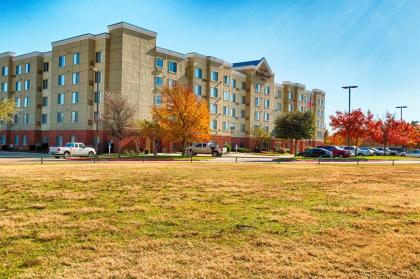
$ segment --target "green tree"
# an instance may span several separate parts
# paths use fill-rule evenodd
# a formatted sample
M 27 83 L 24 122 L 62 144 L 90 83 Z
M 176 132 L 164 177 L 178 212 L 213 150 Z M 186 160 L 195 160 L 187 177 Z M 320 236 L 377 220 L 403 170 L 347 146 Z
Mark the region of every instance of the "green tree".
M 265 129 L 260 127 L 257 127 L 253 130 L 252 135 L 252 139 L 254 142 L 254 147 L 256 152 L 260 152 L 270 140 L 271 139 L 269 134 Z
M 297 144 L 299 140 L 310 138 L 314 136 L 315 132 L 315 121 L 314 116 L 311 111 L 304 112 L 300 112 L 290 112 L 280 116 L 275 120 L 275 126 L 273 131 L 273 135 L 278 138 L 284 139 L 288 139 L 294 141 L 294 149 L 295 155 L 297 152 Z

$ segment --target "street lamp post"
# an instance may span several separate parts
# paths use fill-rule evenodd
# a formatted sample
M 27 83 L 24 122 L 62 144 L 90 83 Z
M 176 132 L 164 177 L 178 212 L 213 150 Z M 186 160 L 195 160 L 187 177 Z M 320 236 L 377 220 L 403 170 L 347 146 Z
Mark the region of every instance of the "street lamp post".
M 407 108 L 409 106 L 396 106 L 396 108 L 400 109 L 400 120 L 402 121 L 403 120 L 403 116 L 402 115 L 403 109 Z
M 349 96 L 348 109 L 348 113 L 350 117 L 351 109 L 351 89 L 354 89 L 359 87 L 356 85 L 352 85 L 354 86 L 345 86 L 341 87 L 344 89 L 348 89 Z M 350 157 L 350 132 L 348 129 L 347 134 L 347 142 L 349 155 Z M 355 156 L 357 155 L 355 152 Z

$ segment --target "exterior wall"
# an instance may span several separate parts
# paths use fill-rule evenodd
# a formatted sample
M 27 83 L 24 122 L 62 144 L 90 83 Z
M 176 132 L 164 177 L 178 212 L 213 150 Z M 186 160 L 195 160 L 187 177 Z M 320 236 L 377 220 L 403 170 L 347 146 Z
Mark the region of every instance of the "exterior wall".
M 3 124 L 0 128 L 0 136 L 5 135 L 8 144 L 13 144 L 16 136 L 20 136 L 18 147 L 25 148 L 22 144 L 22 139 L 25 135 L 26 145 L 39 144 L 45 142 L 55 146 L 59 141 L 67 142 L 71 140 L 82 141 L 88 145 L 94 145 L 96 134 L 96 119 L 97 111 L 95 92 L 99 89 L 100 94 L 99 113 L 104 111 L 104 92 L 126 96 L 130 102 L 137 106 L 137 119 L 150 119 L 152 108 L 158 100 L 163 86 L 169 85 L 173 82 L 189 86 L 194 90 L 201 88 L 196 94 L 208 102 L 210 112 L 210 121 L 209 125 L 212 138 L 220 144 L 230 143 L 232 146 L 249 147 L 253 145 L 252 134 L 258 126 L 271 133 L 276 117 L 290 110 L 295 111 L 311 110 L 316 114 L 317 130 L 316 140 L 321 140 L 325 129 L 324 118 L 325 92 L 317 89 L 305 90 L 305 85 L 289 82 L 274 84 L 274 75 L 265 60 L 251 61 L 261 63 L 244 66 L 229 63 L 221 59 L 196 53 L 183 54 L 157 47 L 155 32 L 125 23 L 119 23 L 108 26 L 108 33 L 95 35 L 87 34 L 52 43 L 52 52 L 42 53 L 38 52 L 17 56 L 12 53 L 0 53 L 0 67 L 9 66 L 9 76 L 0 76 L 0 83 L 6 82 L 8 86 L 7 92 L 0 92 L 0 99 L 11 98 L 21 98 L 21 105 L 25 96 L 30 98 L 29 105 L 19 112 L 19 122 L 15 124 Z M 103 148 L 109 139 L 104 132 L 99 120 L 99 137 Z M 79 73 L 79 81 L 76 85 L 72 83 L 72 73 Z M 80 63 L 73 63 L 73 53 L 80 53 Z M 65 75 L 65 85 L 58 85 L 58 75 Z M 15 69 L 18 64 L 22 64 L 22 75 L 15 75 Z M 66 66 L 59 67 L 60 56 L 66 56 Z M 169 62 L 177 63 L 177 72 L 170 71 Z M 22 91 L 16 91 L 15 87 L 16 80 L 22 82 Z M 96 83 L 94 70 L 102 74 L 100 82 Z M 30 80 L 30 90 L 23 90 L 25 80 Z M 72 102 L 72 92 L 78 92 L 78 102 Z M 64 104 L 58 104 L 58 96 L 64 92 Z M 23 124 L 23 114 L 29 114 L 29 124 Z M 64 122 L 57 121 L 57 113 L 64 113 Z M 25 63 L 31 63 L 31 72 L 25 73 Z M 72 112 L 78 112 L 77 123 L 71 119 Z M 163 59 L 163 68 L 156 64 L 156 58 Z M 211 72 L 218 72 L 218 80 L 212 80 Z M 96 55 L 99 51 L 103 55 L 100 62 L 96 61 Z M 202 77 L 197 77 L 194 71 L 199 68 L 202 72 Z M 157 77 L 162 78 L 162 86 L 155 82 Z M 211 96 L 212 88 L 217 89 L 217 96 Z M 218 107 L 216 113 L 210 110 L 214 106 Z M 48 70 L 44 70 L 44 63 L 48 63 Z M 43 87 L 43 81 L 47 81 L 49 86 Z M 42 114 L 48 118 L 42 123 Z M 272 147 L 280 143 L 272 142 Z

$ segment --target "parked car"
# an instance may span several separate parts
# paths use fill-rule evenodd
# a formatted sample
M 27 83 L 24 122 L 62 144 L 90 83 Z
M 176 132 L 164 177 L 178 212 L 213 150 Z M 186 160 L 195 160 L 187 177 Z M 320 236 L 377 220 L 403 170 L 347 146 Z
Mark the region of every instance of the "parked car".
M 225 147 L 221 147 L 215 143 L 213 142 L 209 142 L 207 143 L 196 143 L 190 146 L 186 147 L 186 150 L 189 154 L 194 156 L 198 154 L 211 154 L 213 157 L 220 156 L 227 153 L 227 148 Z
M 383 151 L 376 148 L 371 147 L 370 149 L 372 150 L 375 156 L 383 156 L 384 154 L 384 152 Z
M 413 149 L 415 150 L 411 150 L 403 153 L 401 156 L 406 157 L 420 158 L 420 149 Z
M 370 156 L 374 155 L 374 151 L 368 147 L 362 147 L 364 146 L 357 148 L 357 156 Z
M 331 145 L 327 145 L 329 146 L 318 146 L 318 148 L 321 148 L 329 151 L 332 152 L 334 158 L 335 157 L 349 157 L 349 152 L 346 150 L 340 147 Z
M 385 156 L 395 156 L 397 153 L 394 151 L 388 148 L 385 148 L 381 147 L 376 149 L 383 151 Z
M 404 153 L 408 151 L 407 150 L 406 148 L 398 148 L 394 147 L 392 148 L 388 148 L 391 150 L 395 152 L 396 152 L 396 156 L 400 156 Z
M 322 157 L 331 158 L 333 157 L 333 153 L 332 152 L 325 149 L 319 148 L 312 148 L 298 154 L 299 156 L 308 157 L 317 157 L 315 158 Z
M 355 146 L 350 146 L 350 148 L 349 150 L 349 146 L 341 146 L 341 148 L 342 148 L 350 153 L 350 156 L 355 156 Z
M 63 147 L 50 147 L 49 150 L 49 154 L 54 155 L 60 155 L 55 157 L 58 158 L 61 156 L 64 156 L 64 158 L 75 156 L 77 157 L 86 156 L 92 157 L 96 154 L 96 150 L 93 148 L 88 147 L 84 144 L 82 143 L 70 142 L 72 143 L 68 143 Z

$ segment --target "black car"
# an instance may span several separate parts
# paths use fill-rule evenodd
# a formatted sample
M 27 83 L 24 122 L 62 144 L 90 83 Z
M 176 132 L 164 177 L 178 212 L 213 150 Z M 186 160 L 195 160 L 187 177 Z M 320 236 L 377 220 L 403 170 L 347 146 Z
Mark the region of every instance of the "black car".
M 313 149 L 309 149 L 299 154 L 300 155 L 304 157 L 314 157 L 318 158 L 319 157 L 332 158 L 333 156 L 332 152 L 325 149 L 319 148 L 311 148 Z

